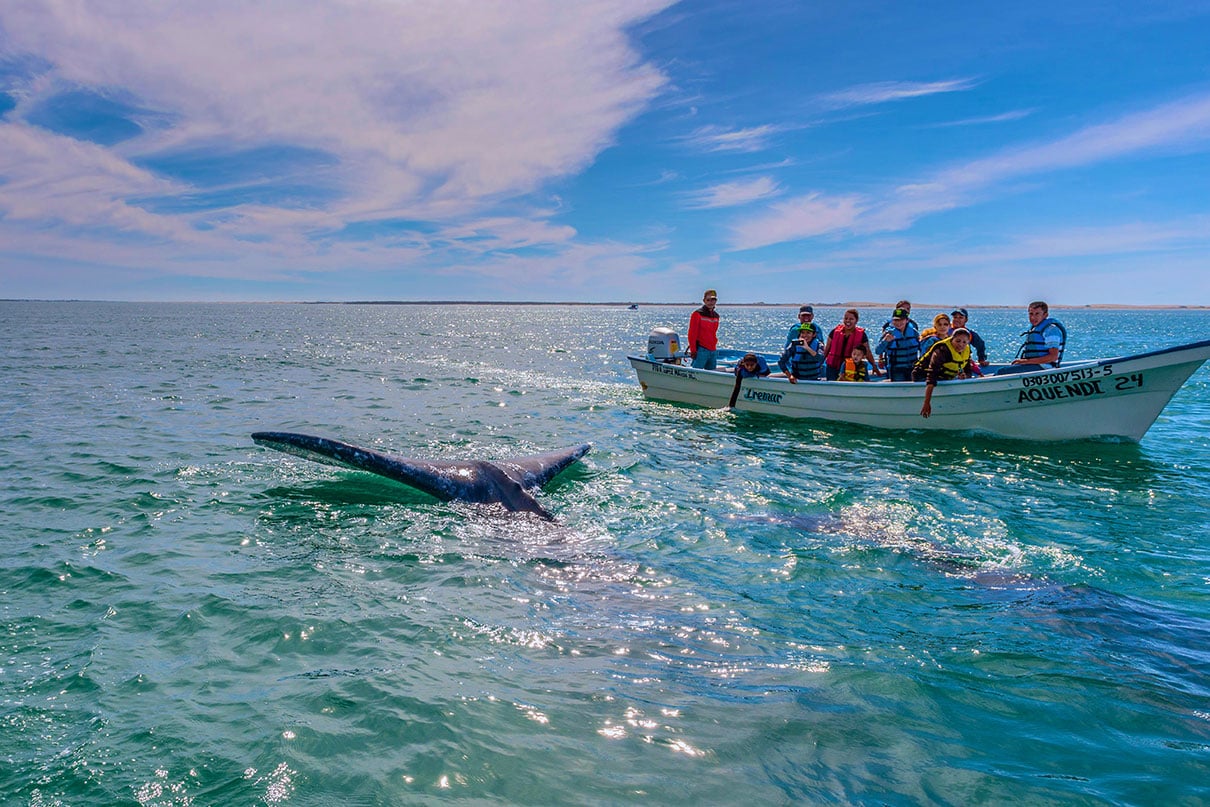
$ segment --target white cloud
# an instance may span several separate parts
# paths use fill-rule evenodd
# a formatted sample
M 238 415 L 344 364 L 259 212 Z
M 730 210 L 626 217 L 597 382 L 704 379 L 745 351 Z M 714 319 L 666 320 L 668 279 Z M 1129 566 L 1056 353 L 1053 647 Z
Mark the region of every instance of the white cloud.
M 617 131 L 663 88 L 665 77 L 641 59 L 627 39 L 627 28 L 664 8 L 671 0 L 519 0 L 507 3 L 295 0 L 284 4 L 218 0 L 200 4 L 135 0 L 98 0 L 76 3 L 11 0 L 0 6 L 0 28 L 5 36 L 2 56 L 31 57 L 50 68 L 25 90 L 10 122 L 59 91 L 83 87 L 122 97 L 168 124 L 106 149 L 12 122 L 0 123 L 0 141 L 20 148 L 0 148 L 0 174 L 11 180 L 0 196 L 0 214 L 55 226 L 112 228 L 137 237 L 199 238 L 218 246 L 250 224 L 273 227 L 262 238 L 291 247 L 304 241 L 311 226 L 337 230 L 346 221 L 404 218 L 446 223 L 459 221 L 585 168 L 612 143 Z M 183 194 L 194 190 L 181 181 L 167 182 L 134 163 L 167 151 L 203 153 L 261 147 L 300 147 L 330 156 L 335 197 L 322 210 L 292 211 L 265 206 L 232 208 L 229 215 L 209 217 L 206 236 L 197 234 L 198 213 L 155 213 L 137 208 L 134 197 Z M 79 180 L 74 193 L 64 193 L 66 176 Z M 247 244 L 230 239 L 229 247 L 242 251 Z M 28 181 L 13 185 L 14 173 Z
M 771 125 L 763 125 L 735 130 L 718 126 L 709 126 L 698 128 L 684 139 L 693 146 L 705 151 L 716 152 L 756 152 L 768 148 L 772 137 L 781 132 L 781 128 Z
M 818 193 L 771 206 L 764 212 L 742 220 L 734 227 L 733 249 L 748 249 L 841 231 L 866 234 L 907 229 L 921 217 L 971 204 L 979 200 L 1011 191 L 1015 183 L 1109 161 L 1126 159 L 1165 149 L 1203 147 L 1210 142 L 1210 94 L 1189 97 L 1084 128 L 1053 141 L 1002 150 L 992 155 L 945 168 L 921 180 L 864 196 L 828 196 Z
M 854 196 L 826 197 L 817 192 L 770 205 L 767 211 L 740 221 L 733 226 L 731 244 L 733 249 L 742 250 L 802 239 L 849 228 L 858 220 L 862 212 L 861 198 Z
M 859 85 L 822 96 L 823 103 L 830 108 L 843 108 L 884 103 L 943 93 L 963 91 L 973 88 L 977 83 L 972 79 L 964 78 L 934 82 L 913 82 L 897 81 L 877 82 Z
M 100 146 L 49 133 L 20 123 L 6 123 L 0 125 L 0 205 L 6 224 L 27 227 L 54 225 L 78 226 L 137 233 L 150 238 L 188 238 L 190 229 L 174 221 L 162 219 L 126 202 L 128 197 L 167 193 L 181 190 L 177 186 L 129 163 Z
M 998 114 L 968 118 L 932 124 L 931 128 L 945 128 L 973 126 L 1007 122 L 1023 119 L 1033 114 L 1035 110 L 1031 109 L 1012 110 Z
M 763 176 L 747 180 L 717 184 L 689 194 L 689 207 L 693 209 L 708 209 L 740 206 L 780 195 L 782 189 L 771 177 Z
M 1088 126 L 1054 141 L 1003 150 L 993 155 L 944 169 L 918 183 L 902 186 L 889 193 L 881 205 L 873 207 L 862 228 L 873 231 L 904 228 L 924 215 L 968 204 L 973 200 L 997 192 L 1003 184 L 1170 148 L 1179 148 L 1210 143 L 1210 94 L 1190 97 L 1124 116 L 1112 121 Z
M 967 234 L 904 235 L 896 234 L 818 242 L 791 258 L 777 258 L 774 263 L 749 265 L 744 276 L 763 289 L 773 289 L 773 299 L 792 300 L 804 271 L 819 282 L 812 285 L 814 299 L 852 300 L 857 276 L 863 299 L 891 301 L 907 292 L 919 304 L 953 305 L 964 302 L 1019 302 L 1039 298 L 1066 303 L 1081 303 L 1198 304 L 1206 298 L 1206 255 L 1210 253 L 1210 216 L 1194 215 L 1165 220 L 1122 220 L 1094 227 L 1038 226 L 1022 233 L 1015 230 L 970 240 Z M 1167 282 L 1151 284 L 1138 280 L 1155 274 L 1161 266 Z M 1174 299 L 1172 292 L 1178 285 L 1185 297 Z M 904 287 L 904 277 L 911 278 L 909 290 Z
M 1204 252 L 1210 245 L 1210 216 L 1198 215 L 1164 222 L 1130 221 L 1095 227 L 1065 227 L 1047 231 L 1023 234 L 1011 244 L 994 250 L 993 259 L 999 261 L 1012 261 L 1168 252 L 1195 250 Z
M 539 246 L 551 246 L 564 244 L 572 240 L 576 234 L 575 228 L 564 225 L 554 225 L 539 219 L 516 217 L 488 217 L 445 228 L 438 235 L 439 239 L 452 242 L 459 242 L 459 247 L 481 252 Z

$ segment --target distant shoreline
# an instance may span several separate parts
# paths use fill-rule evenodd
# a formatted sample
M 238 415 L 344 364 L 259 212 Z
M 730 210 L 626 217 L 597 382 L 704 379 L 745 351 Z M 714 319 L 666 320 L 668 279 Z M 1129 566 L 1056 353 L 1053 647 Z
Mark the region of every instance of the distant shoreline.
M 627 307 L 631 305 L 641 307 L 700 307 L 700 302 L 578 302 L 504 301 L 385 301 L 314 301 L 302 303 L 308 305 L 473 305 L 496 306 L 572 306 Z M 1050 309 L 1062 310 L 1210 310 L 1210 305 L 1162 305 L 1095 304 L 1073 305 L 1051 304 Z M 850 301 L 846 302 L 819 302 L 807 301 L 809 305 L 827 308 L 894 308 L 895 302 Z M 759 308 L 791 308 L 804 304 L 796 302 L 784 303 L 746 302 L 742 303 L 719 303 L 720 308 L 734 307 Z M 982 310 L 1017 310 L 1026 308 L 1026 303 L 1012 305 L 992 305 L 964 304 L 966 308 Z M 954 304 L 922 303 L 913 303 L 913 309 L 950 309 Z
M 195 304 L 334 305 L 368 306 L 373 305 L 408 306 L 576 306 L 624 308 L 634 305 L 641 307 L 698 307 L 701 302 L 637 302 L 629 301 L 595 302 L 563 301 L 515 301 L 431 300 L 277 301 L 155 301 L 11 298 L 0 298 L 0 302 L 81 303 L 181 304 L 186 306 Z M 1164 305 L 1095 304 L 1073 305 L 1054 303 L 1050 307 L 1055 310 L 1130 310 L 1147 311 L 1210 310 L 1210 305 Z M 823 308 L 893 308 L 894 302 L 851 301 L 843 302 L 822 302 L 808 301 L 811 305 Z M 803 304 L 798 302 L 775 303 L 761 302 L 728 303 L 720 303 L 720 308 L 792 308 Z M 966 308 L 981 310 L 1020 310 L 1026 308 L 1026 303 L 1011 305 L 986 305 L 963 303 Z M 913 303 L 913 309 L 950 309 L 954 304 Z

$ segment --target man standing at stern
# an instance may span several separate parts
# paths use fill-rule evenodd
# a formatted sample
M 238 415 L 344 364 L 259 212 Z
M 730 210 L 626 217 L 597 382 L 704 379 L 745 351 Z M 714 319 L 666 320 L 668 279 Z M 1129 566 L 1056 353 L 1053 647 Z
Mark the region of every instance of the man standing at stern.
M 692 360 L 692 366 L 699 369 L 716 370 L 717 355 L 719 316 L 715 309 L 718 297 L 715 289 L 709 289 L 704 293 L 702 307 L 694 311 L 691 315 L 688 333 L 688 350 Z

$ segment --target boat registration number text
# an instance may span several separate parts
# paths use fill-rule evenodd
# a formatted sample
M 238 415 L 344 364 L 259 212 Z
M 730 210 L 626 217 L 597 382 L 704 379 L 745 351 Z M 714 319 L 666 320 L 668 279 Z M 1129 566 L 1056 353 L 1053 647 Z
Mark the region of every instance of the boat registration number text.
M 1103 368 L 1081 368 L 1083 369 L 1039 377 L 1022 378 L 1022 387 L 1018 395 L 1018 403 L 1049 401 L 1106 394 L 1115 391 L 1124 391 L 1143 388 L 1144 382 L 1143 373 L 1135 373 L 1108 379 L 1095 376 L 1110 374 L 1097 372 Z M 1093 376 L 1084 376 L 1088 372 L 1092 372 Z
M 683 368 L 677 365 L 659 364 L 650 364 L 651 369 L 664 374 L 689 379 L 696 379 L 696 373 L 691 370 Z
M 1054 372 L 1036 376 L 1022 377 L 1022 386 L 1027 388 L 1033 386 L 1045 386 L 1070 382 L 1074 382 L 1107 377 L 1112 375 L 1112 364 L 1091 367 L 1079 368 L 1071 370 Z

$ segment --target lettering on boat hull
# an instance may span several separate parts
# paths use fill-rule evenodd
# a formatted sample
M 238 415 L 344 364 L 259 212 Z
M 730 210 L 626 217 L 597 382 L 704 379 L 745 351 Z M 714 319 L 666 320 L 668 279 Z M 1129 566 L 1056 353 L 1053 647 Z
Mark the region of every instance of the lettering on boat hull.
M 662 374 L 675 376 L 681 378 L 696 380 L 697 376 L 692 370 L 684 368 L 678 365 L 658 364 L 652 364 L 650 368 Z
M 784 394 L 779 392 L 771 392 L 756 390 L 749 388 L 744 390 L 744 399 L 747 400 L 775 404 L 780 404 Z
M 1144 384 L 1143 373 L 1137 373 L 1113 378 L 1061 383 L 1074 374 L 1049 374 L 1039 378 L 1025 378 L 1018 393 L 1018 403 L 1031 403 L 1089 397 L 1142 388 Z M 1040 379 L 1044 382 L 1047 380 L 1060 382 L 1044 386 L 1038 385 Z M 1111 389 L 1105 386 L 1112 381 Z

